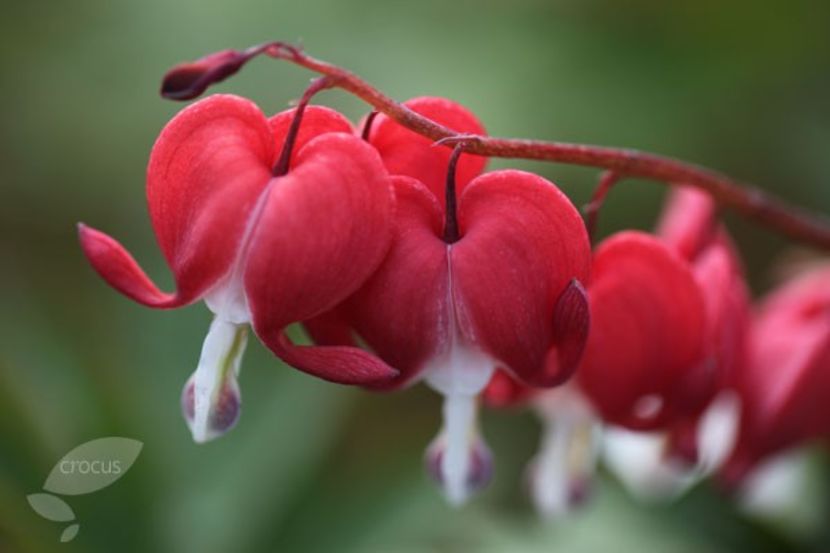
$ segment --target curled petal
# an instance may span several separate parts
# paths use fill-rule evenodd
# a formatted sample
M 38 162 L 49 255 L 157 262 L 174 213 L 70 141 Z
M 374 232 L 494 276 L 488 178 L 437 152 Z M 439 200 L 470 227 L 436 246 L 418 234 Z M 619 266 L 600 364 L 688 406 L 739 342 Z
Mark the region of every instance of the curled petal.
M 407 129 L 382 113 L 374 119 L 369 137 L 369 141 L 378 151 L 391 175 L 400 175 L 412 177 L 420 181 L 428 188 L 443 207 L 445 202 L 444 191 L 448 164 L 452 149 L 447 147 L 434 145 L 432 141 Z M 447 99 L 435 97 L 420 97 L 406 101 L 404 105 L 415 112 L 462 134 L 484 134 L 485 130 L 476 117 L 464 107 Z M 486 158 L 472 155 L 463 155 L 457 164 L 456 185 L 459 195 L 467 184 L 481 172 L 486 164 Z
M 704 360 L 704 304 L 702 294 L 687 263 L 659 240 L 647 234 L 633 231 L 618 233 L 603 243 L 596 252 L 591 290 L 591 331 L 582 364 L 578 372 L 579 383 L 606 421 L 638 429 L 655 428 L 668 423 L 672 417 L 689 414 L 674 412 L 678 407 L 691 401 L 683 384 L 686 374 Z
M 669 199 L 657 225 L 656 234 L 668 244 L 679 252 L 681 256 L 689 260 L 694 259 L 705 245 L 711 241 L 717 228 L 716 211 L 716 205 L 709 195 L 696 188 L 685 186 L 680 186 L 672 189 Z
M 548 352 L 545 371 L 548 378 L 554 381 L 564 382 L 571 377 L 578 366 L 583 354 L 587 341 L 590 323 L 590 314 L 587 294 L 579 280 L 573 279 L 559 297 L 554 310 L 553 323 L 553 348 Z
M 159 290 L 124 247 L 110 236 L 79 223 L 78 228 L 79 238 L 83 252 L 97 273 L 111 286 L 121 293 L 137 302 L 151 307 L 164 308 L 178 307 L 195 299 L 192 294 L 188 295 L 186 289 L 184 293 L 170 294 Z
M 566 348 L 568 357 L 577 357 L 579 347 L 572 348 L 565 342 L 553 343 L 557 331 L 561 338 L 579 335 L 569 328 L 583 328 L 584 318 L 571 316 L 578 313 L 570 300 L 560 312 L 559 328 L 555 331 L 553 322 L 557 302 L 574 278 L 587 283 L 590 264 L 590 249 L 586 229 L 578 212 L 564 194 L 550 182 L 534 174 L 512 170 L 487 173 L 472 181 L 461 196 L 459 206 L 460 240 L 452 245 L 451 254 L 453 289 L 460 330 L 463 336 L 503 363 L 505 368 L 530 385 L 543 387 L 557 384 L 567 377 L 569 367 L 560 367 L 551 372 L 545 369 L 546 356 L 551 345 Z
M 275 179 L 265 198 L 250 243 L 244 275 L 244 284 L 257 334 L 277 355 L 291 353 L 282 338 L 282 329 L 290 323 L 309 319 L 333 307 L 355 291 L 374 272 L 389 247 L 394 199 L 388 177 L 376 152 L 357 137 L 340 133 L 330 133 L 315 138 L 300 151 L 295 166 L 286 176 Z M 334 349 L 328 355 L 342 350 Z M 336 379 L 331 373 L 327 378 Z
M 275 354 L 288 364 L 307 373 L 325 380 L 341 384 L 382 385 L 398 376 L 398 371 L 389 366 L 372 354 L 357 347 L 343 346 L 296 346 L 281 332 L 276 339 L 269 339 L 268 346 Z

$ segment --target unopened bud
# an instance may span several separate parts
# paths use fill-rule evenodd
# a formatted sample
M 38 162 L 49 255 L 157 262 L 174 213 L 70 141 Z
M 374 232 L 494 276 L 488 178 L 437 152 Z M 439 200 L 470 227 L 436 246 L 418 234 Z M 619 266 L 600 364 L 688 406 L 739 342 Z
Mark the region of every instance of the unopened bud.
M 161 95 L 166 98 L 176 100 L 188 100 L 199 96 L 211 85 L 221 81 L 237 72 L 251 57 L 250 53 L 233 50 L 224 50 L 202 57 L 197 60 L 180 64 L 169 70 L 164 76 L 161 89 Z

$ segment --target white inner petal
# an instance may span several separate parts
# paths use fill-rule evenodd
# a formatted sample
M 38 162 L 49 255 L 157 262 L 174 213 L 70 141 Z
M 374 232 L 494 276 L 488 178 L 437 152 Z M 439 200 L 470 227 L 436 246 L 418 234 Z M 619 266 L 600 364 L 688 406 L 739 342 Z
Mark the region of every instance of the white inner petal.
M 804 450 L 795 450 L 777 456 L 765 462 L 751 472 L 742 487 L 740 496 L 741 506 L 745 511 L 762 518 L 771 518 L 786 517 L 789 513 L 798 511 L 799 506 L 810 494 L 811 481 L 809 477 L 810 470 L 809 457 Z
M 447 246 L 448 279 L 448 327 L 449 348 L 426 363 L 424 372 L 426 383 L 444 396 L 443 417 L 443 432 L 445 436 L 445 448 L 440 468 L 447 498 L 455 506 L 467 500 L 469 494 L 468 479 L 472 469 L 473 445 L 477 435 L 477 397 L 488 383 L 495 369 L 496 362 L 477 347 L 466 345 L 459 332 L 453 285 L 451 256 L 452 246 Z
M 467 499 L 469 492 L 467 483 L 472 466 L 473 445 L 477 434 L 477 395 L 484 389 L 494 371 L 494 361 L 477 349 L 459 344 L 455 339 L 448 352 L 430 361 L 425 368 L 426 382 L 444 396 L 443 415 L 444 422 L 442 431 L 445 437 L 445 448 L 441 463 L 441 472 L 447 497 L 452 504 L 459 505 Z
M 731 391 L 726 391 L 721 393 L 714 399 L 701 418 L 698 428 L 698 439 L 700 455 L 699 468 L 703 476 L 710 474 L 718 469 L 723 463 L 734 447 L 738 435 L 740 412 L 740 400 L 737 394 Z
M 253 234 L 264 210 L 271 189 L 276 179 L 272 180 L 264 187 L 248 217 L 245 228 L 240 239 L 235 257 L 228 272 L 223 279 L 210 290 L 204 297 L 205 303 L 214 314 L 236 324 L 248 323 L 252 320 L 244 288 L 244 272 Z
M 207 307 L 216 315 L 204 342 L 198 366 L 193 376 L 194 386 L 194 416 L 192 421 L 188 421 L 195 441 L 200 443 L 213 439 L 222 433 L 212 428 L 211 421 L 216 410 L 221 392 L 226 383 L 239 396 L 237 379 L 239 373 L 241 360 L 247 341 L 247 325 L 252 320 L 244 288 L 244 272 L 253 234 L 264 208 L 275 179 L 272 179 L 262 191 L 249 215 L 234 259 L 228 272 L 204 297 Z
M 542 419 L 544 428 L 539 452 L 531 465 L 531 494 L 539 513 L 549 518 L 561 517 L 569 513 L 574 505 L 575 493 L 580 493 L 578 487 L 588 487 L 595 471 L 600 444 L 601 427 L 590 407 L 576 390 L 569 385 L 540 394 L 534 402 L 534 406 Z
M 690 471 L 665 460 L 666 436 L 661 432 L 636 432 L 621 428 L 611 427 L 606 430 L 604 437 L 604 456 L 610 470 L 617 476 L 628 491 L 640 500 L 649 501 L 662 501 L 674 499 L 699 479 L 696 471 Z
M 205 305 L 218 317 L 235 324 L 250 323 L 251 317 L 246 296 L 243 289 L 241 272 L 237 266 L 226 279 L 209 291 L 204 297 Z
M 230 384 L 235 386 L 240 367 L 241 358 L 245 348 L 247 332 L 245 326 L 236 324 L 217 316 L 212 322 L 204 342 L 198 366 L 194 374 L 194 417 L 190 424 L 193 439 L 200 444 L 219 436 L 211 427 L 212 414 L 215 412 L 221 391 L 227 379 L 233 379 Z

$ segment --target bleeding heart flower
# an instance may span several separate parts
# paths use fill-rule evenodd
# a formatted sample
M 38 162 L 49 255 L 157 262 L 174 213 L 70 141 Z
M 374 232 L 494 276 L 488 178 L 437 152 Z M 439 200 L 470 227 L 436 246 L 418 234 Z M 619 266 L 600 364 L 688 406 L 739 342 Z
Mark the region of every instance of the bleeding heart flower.
M 554 386 L 566 380 L 576 367 L 587 333 L 587 304 L 580 282 L 589 278 L 590 248 L 584 224 L 571 202 L 551 183 L 536 175 L 510 169 L 476 176 L 485 160 L 472 156 L 450 157 L 449 150 L 432 144 L 380 115 L 374 122 L 369 137 L 393 175 L 397 201 L 396 225 L 391 249 L 376 273 L 332 315 L 309 323 L 310 332 L 320 341 L 350 341 L 346 323 L 387 363 L 401 371 L 399 377 L 375 387 L 389 390 L 421 379 L 445 396 L 443 429 L 430 448 L 427 461 L 453 503 L 462 502 L 489 471 L 489 455 L 476 430 L 476 399 L 498 365 L 533 386 Z M 480 125 L 468 111 L 444 99 L 422 98 L 408 102 L 407 106 L 463 133 L 484 133 Z
M 742 403 L 739 434 L 736 446 L 720 474 L 722 482 L 732 489 L 739 487 L 762 462 L 800 446 L 830 437 L 830 405 L 827 401 L 827 392 L 830 388 L 830 264 L 824 264 L 810 269 L 776 289 L 761 302 L 751 324 L 747 363 L 734 381 Z
M 596 428 L 600 418 L 610 426 L 603 434 L 609 466 L 640 496 L 667 495 L 691 481 L 688 464 L 678 464 L 674 458 L 691 451 L 697 453 L 697 430 L 700 426 L 710 438 L 703 457 L 724 456 L 729 446 L 717 446 L 723 442 L 730 443 L 728 425 L 734 426 L 734 407 L 727 401 L 720 401 L 710 410 L 705 410 L 740 362 L 745 326 L 747 296 L 738 261 L 723 230 L 718 228 L 712 201 L 696 190 L 681 188 L 671 197 L 656 236 L 628 231 L 611 237 L 597 249 L 594 259 L 592 282 L 588 290 L 591 306 L 591 334 L 575 381 L 567 386 L 570 401 L 561 401 L 559 391 L 539 391 L 528 388 L 498 373 L 486 388 L 485 399 L 494 406 L 529 403 L 540 416 L 546 429 L 539 457 L 567 459 L 595 442 L 589 439 L 573 440 L 579 428 Z M 582 488 L 589 479 L 595 463 L 594 455 L 580 455 L 586 464 L 580 469 L 561 461 L 548 467 L 559 476 L 546 478 L 547 482 L 573 480 L 570 486 L 545 487 L 545 479 L 531 480 L 534 499 L 543 514 L 560 516 L 574 506 L 567 488 Z
M 376 150 L 354 136 L 349 122 L 335 111 L 319 107 L 292 109 L 267 119 L 254 103 L 232 95 L 215 95 L 188 106 L 167 124 L 152 149 L 147 175 L 147 195 L 151 220 L 161 248 L 177 282 L 174 294 L 159 290 L 118 242 L 97 230 L 79 224 L 81 247 L 94 268 L 111 286 L 137 302 L 154 308 L 174 308 L 203 299 L 215 316 L 203 346 L 199 364 L 183 393 L 184 410 L 196 441 L 203 442 L 223 433 L 237 421 L 240 403 L 237 379 L 248 323 L 275 354 L 301 370 L 330 381 L 352 384 L 375 383 L 394 376 L 396 372 L 361 350 L 351 347 L 302 347 L 293 345 L 284 334 L 284 327 L 327 310 L 356 290 L 377 267 L 389 246 L 394 197 L 387 173 Z
M 656 231 L 658 235 L 693 275 L 696 286 L 690 286 L 687 278 L 674 284 L 675 290 L 663 299 L 663 307 L 653 312 L 681 314 L 676 308 L 686 309 L 681 301 L 672 306 L 671 295 L 702 298 L 703 327 L 694 316 L 681 319 L 686 328 L 666 317 L 659 334 L 639 336 L 639 348 L 653 340 L 673 361 L 662 361 L 675 371 L 661 384 L 663 392 L 652 389 L 639 399 L 638 408 L 661 406 L 652 422 L 646 424 L 610 418 L 612 422 L 628 428 L 610 428 L 605 435 L 606 456 L 609 466 L 635 495 L 648 499 L 661 499 L 675 496 L 717 468 L 723 461 L 733 444 L 737 425 L 737 403 L 730 382 L 743 366 L 748 316 L 748 294 L 737 253 L 724 229 L 717 222 L 714 203 L 707 195 L 694 189 L 680 187 L 673 192 Z M 670 344 L 667 335 L 682 340 L 702 338 L 700 354 L 681 359 L 678 347 L 661 347 Z M 646 379 L 659 376 L 662 367 L 641 362 L 638 366 L 649 369 L 641 374 Z

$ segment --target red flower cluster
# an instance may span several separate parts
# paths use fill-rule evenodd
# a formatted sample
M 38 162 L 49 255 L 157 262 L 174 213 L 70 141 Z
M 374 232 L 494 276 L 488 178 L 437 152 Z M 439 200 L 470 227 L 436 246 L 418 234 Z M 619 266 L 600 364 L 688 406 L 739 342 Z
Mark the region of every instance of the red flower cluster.
M 141 304 L 170 309 L 203 300 L 214 315 L 197 367 L 183 392 L 183 410 L 196 442 L 215 438 L 237 423 L 241 399 L 237 380 L 248 324 L 271 351 L 289 365 L 329 381 L 390 391 L 422 380 L 444 396 L 444 426 L 427 452 L 427 466 L 456 504 L 488 480 L 491 456 L 476 427 L 477 401 L 482 392 L 492 405 L 532 402 L 550 425 L 534 470 L 534 495 L 541 509 L 557 515 L 585 497 L 598 449 L 600 424 L 647 434 L 661 443 L 654 464 L 701 472 L 715 470 L 729 451 L 729 426 L 737 415 L 710 415 L 726 393 L 742 401 L 737 445 L 724 468 L 724 478 L 735 484 L 770 454 L 830 434 L 830 412 L 820 401 L 830 382 L 830 270 L 816 270 L 773 295 L 753 317 L 739 259 L 707 195 L 681 187 L 673 197 L 655 234 L 629 231 L 611 236 L 592 253 L 586 228 L 576 208 L 554 184 L 537 175 L 517 170 L 484 171 L 486 158 L 438 145 L 382 114 L 368 116 L 359 132 L 335 110 L 305 104 L 268 118 L 252 102 L 235 96 L 216 94 L 185 108 L 165 127 L 152 150 L 147 175 L 147 195 L 152 225 L 178 287 L 173 294 L 160 291 L 119 243 L 97 230 L 79 225 L 81 247 L 94 268 L 112 287 Z M 176 68 L 165 80 L 166 95 L 187 99 L 234 72 L 254 54 L 227 51 Z M 403 104 L 410 110 L 463 136 L 485 134 L 473 113 L 447 99 L 424 97 Z M 316 345 L 294 345 L 284 331 L 292 323 L 303 323 Z M 712 446 L 710 426 L 720 433 Z
M 627 231 L 609 237 L 595 250 L 589 292 L 591 327 L 586 349 L 575 378 L 564 389 L 544 392 L 528 388 L 501 374 L 495 375 L 484 395 L 492 406 L 530 404 L 539 412 L 547 429 L 532 475 L 534 499 L 542 513 L 554 516 L 565 514 L 582 499 L 602 445 L 609 466 L 635 494 L 646 497 L 673 497 L 703 477 L 715 472 L 728 489 L 736 490 L 747 484 L 749 474 L 780 452 L 830 437 L 830 410 L 820 401 L 830 386 L 830 266 L 818 265 L 772 293 L 753 313 L 738 254 L 724 228 L 718 223 L 713 202 L 701 192 L 680 186 L 670 198 L 655 234 Z M 597 439 L 597 431 L 604 426 L 604 440 Z M 573 465 L 574 451 L 581 461 Z

